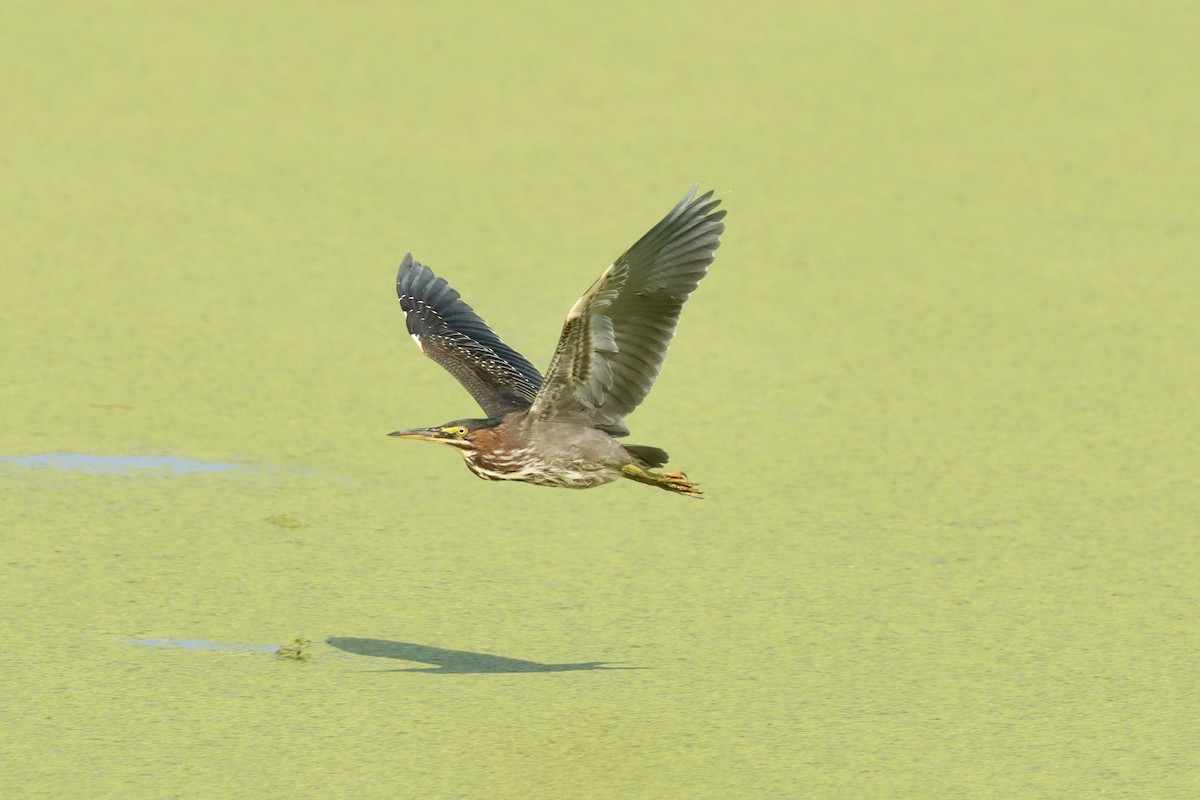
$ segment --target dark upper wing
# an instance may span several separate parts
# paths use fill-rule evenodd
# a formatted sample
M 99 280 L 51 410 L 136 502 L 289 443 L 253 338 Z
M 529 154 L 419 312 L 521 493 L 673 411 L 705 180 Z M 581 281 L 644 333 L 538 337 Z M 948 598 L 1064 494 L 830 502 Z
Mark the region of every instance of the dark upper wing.
M 712 199 L 712 191 L 696 198 L 697 186 L 662 220 L 610 266 L 569 312 L 554 357 L 531 411 L 535 416 L 586 421 L 617 435 L 625 433 L 623 418 L 645 398 L 659 373 L 665 354 L 674 334 L 683 303 L 705 275 L 719 243 L 725 212 L 715 210 L 720 201 Z
M 541 375 L 524 357 L 504 344 L 494 332 L 444 279 L 436 277 L 430 269 L 413 261 L 410 254 L 406 254 L 397 274 L 397 292 L 401 306 L 406 314 L 407 329 L 424 353 L 451 373 L 475 399 L 491 418 L 531 405 L 541 383 Z

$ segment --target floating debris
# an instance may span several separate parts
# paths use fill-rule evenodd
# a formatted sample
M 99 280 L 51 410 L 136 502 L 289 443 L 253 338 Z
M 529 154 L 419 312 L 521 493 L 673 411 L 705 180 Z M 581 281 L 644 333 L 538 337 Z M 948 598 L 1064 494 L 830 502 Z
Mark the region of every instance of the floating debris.
M 303 661 L 311 660 L 312 654 L 308 648 L 313 644 L 309 639 L 298 637 L 290 643 L 279 647 L 275 653 L 277 657 L 284 659 Z

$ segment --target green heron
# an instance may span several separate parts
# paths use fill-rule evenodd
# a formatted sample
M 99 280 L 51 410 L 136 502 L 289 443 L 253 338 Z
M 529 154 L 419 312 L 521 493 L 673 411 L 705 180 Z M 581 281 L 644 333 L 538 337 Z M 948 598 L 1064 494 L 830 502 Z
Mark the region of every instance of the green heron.
M 455 420 L 438 426 L 391 432 L 390 436 L 444 443 L 460 450 L 470 471 L 487 480 L 510 480 L 567 488 L 587 488 L 626 478 L 688 496 L 701 497 L 700 489 L 681 472 L 652 472 L 667 463 L 668 453 L 656 447 L 618 443 L 617 438 L 629 435 L 623 420 L 648 394 L 659 372 L 676 327 L 683 303 L 704 277 L 718 247 L 725 214 L 709 192 L 698 197 L 695 186 L 672 211 L 617 259 L 571 308 L 545 378 L 528 360 L 506 345 L 445 280 L 405 255 L 397 274 L 397 291 L 409 332 L 423 352 L 453 375 L 481 406 L 488 418 Z

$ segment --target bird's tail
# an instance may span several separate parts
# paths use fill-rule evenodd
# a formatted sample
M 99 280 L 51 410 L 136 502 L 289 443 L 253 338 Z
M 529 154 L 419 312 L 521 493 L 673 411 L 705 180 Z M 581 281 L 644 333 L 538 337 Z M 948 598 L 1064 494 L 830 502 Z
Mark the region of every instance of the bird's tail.
M 668 453 L 660 448 L 650 446 L 634 445 L 622 445 L 628 452 L 641 462 L 640 466 L 651 468 L 656 468 L 664 466 L 668 461 Z

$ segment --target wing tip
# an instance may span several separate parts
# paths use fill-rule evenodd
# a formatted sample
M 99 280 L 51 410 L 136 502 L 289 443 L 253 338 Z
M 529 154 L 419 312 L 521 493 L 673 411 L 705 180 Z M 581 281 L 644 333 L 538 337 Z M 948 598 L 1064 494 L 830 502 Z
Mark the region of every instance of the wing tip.
M 414 260 L 411 252 L 406 252 L 401 261 L 396 274 L 396 286 L 398 295 L 404 294 L 404 287 L 406 283 L 406 278 L 412 273 L 425 269 L 422 265 Z M 411 278 L 407 283 L 411 284 Z

